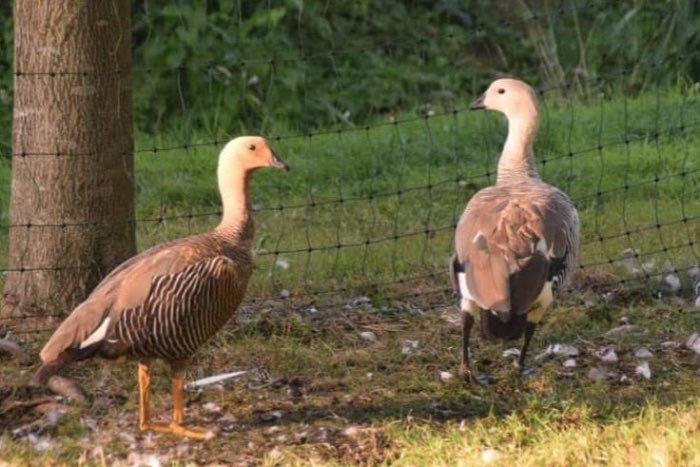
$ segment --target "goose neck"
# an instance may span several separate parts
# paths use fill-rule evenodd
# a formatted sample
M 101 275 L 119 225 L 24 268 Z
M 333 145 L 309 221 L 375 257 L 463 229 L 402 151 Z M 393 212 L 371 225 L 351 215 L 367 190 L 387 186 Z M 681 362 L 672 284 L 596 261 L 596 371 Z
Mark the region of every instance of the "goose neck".
M 222 219 L 217 229 L 221 233 L 228 237 L 233 237 L 237 238 L 243 236 L 249 233 L 252 222 L 251 208 L 248 193 L 249 193 L 250 173 L 241 173 L 233 176 L 219 177 L 219 186 L 222 202 L 223 214 Z
M 534 160 L 533 147 L 534 136 L 537 130 L 537 115 L 508 117 L 508 133 L 504 147 L 498 163 L 498 170 L 497 181 L 500 183 L 509 181 L 514 179 L 531 178 L 539 178 L 537 172 Z

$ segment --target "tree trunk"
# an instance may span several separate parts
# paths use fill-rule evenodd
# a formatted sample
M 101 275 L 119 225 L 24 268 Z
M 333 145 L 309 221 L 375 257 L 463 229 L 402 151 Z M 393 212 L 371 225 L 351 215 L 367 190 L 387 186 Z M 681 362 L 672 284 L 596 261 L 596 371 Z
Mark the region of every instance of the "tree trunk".
M 67 312 L 84 298 L 105 274 L 135 252 L 133 182 L 132 92 L 130 46 L 130 0 L 95 1 L 91 0 L 52 1 L 42 0 L 16 0 L 14 7 L 14 80 L 13 147 L 9 242 L 11 270 L 5 279 L 3 316 Z

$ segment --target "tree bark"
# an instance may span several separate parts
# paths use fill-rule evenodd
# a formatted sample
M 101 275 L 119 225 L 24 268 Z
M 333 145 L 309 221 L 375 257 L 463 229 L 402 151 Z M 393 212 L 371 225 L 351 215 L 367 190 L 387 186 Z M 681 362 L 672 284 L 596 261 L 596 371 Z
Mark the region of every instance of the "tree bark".
M 83 299 L 106 273 L 135 252 L 134 214 L 131 57 L 129 0 L 94 1 L 16 0 L 14 6 L 14 82 L 13 145 L 9 245 L 9 269 L 4 288 L 2 316 L 67 312 Z

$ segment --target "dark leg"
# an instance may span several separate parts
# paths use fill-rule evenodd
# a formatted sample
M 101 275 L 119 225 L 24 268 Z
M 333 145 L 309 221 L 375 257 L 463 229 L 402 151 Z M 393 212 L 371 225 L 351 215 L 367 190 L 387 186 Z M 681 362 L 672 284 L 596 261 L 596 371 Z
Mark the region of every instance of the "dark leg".
M 518 365 L 521 371 L 525 368 L 524 365 L 526 354 L 532 337 L 534 333 L 537 324 L 528 320 L 525 325 L 524 342 L 518 361 Z
M 461 363 L 458 372 L 461 377 L 467 377 L 472 380 L 472 372 L 470 360 L 469 337 L 474 323 L 474 319 L 470 312 L 462 312 L 463 350 Z
M 462 360 L 458 370 L 458 373 L 460 377 L 471 382 L 486 386 L 492 382 L 491 378 L 486 375 L 476 375 L 471 368 L 471 360 L 469 342 L 470 333 L 474 323 L 474 318 L 470 312 L 463 312 L 462 318 L 463 332 L 463 347 Z

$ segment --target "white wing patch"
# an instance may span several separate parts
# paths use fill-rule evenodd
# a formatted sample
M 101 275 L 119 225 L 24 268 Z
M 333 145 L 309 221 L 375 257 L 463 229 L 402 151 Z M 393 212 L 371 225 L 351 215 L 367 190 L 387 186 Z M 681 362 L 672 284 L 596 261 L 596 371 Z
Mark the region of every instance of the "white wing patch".
M 82 349 L 98 342 L 104 339 L 110 322 L 110 317 L 106 317 L 100 325 L 86 340 L 82 342 L 79 348 Z
M 467 283 L 466 277 L 466 273 L 462 272 L 457 274 L 459 288 L 461 297 L 460 306 L 461 311 L 471 311 L 471 307 L 470 302 L 472 301 L 472 297 L 468 288 Z

